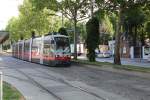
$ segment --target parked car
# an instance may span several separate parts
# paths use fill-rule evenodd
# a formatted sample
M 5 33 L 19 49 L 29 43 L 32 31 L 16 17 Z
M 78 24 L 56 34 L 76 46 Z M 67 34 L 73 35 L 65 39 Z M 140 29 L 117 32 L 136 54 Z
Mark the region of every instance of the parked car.
M 102 57 L 107 58 L 111 57 L 111 53 L 109 52 L 101 52 L 97 54 L 97 57 L 101 57 L 102 59 Z

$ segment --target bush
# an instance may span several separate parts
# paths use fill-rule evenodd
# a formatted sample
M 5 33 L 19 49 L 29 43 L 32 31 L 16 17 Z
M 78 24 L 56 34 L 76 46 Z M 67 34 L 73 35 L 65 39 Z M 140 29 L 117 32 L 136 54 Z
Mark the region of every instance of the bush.
M 61 35 L 65 35 L 68 36 L 68 34 L 65 28 L 63 27 L 61 27 L 58 31 Z
M 98 46 L 99 42 L 99 20 L 95 17 L 93 17 L 93 18 L 89 20 L 86 24 L 87 37 L 86 41 L 88 53 L 87 52 L 87 56 L 89 60 L 89 61 L 94 62 L 95 61 L 96 53 L 95 55 L 95 50 Z

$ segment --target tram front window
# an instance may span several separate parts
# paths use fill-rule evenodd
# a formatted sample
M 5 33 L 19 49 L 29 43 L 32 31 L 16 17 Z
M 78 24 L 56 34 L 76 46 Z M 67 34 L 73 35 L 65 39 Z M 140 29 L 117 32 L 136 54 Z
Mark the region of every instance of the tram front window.
M 69 53 L 70 51 L 69 43 L 69 39 L 65 37 L 55 37 L 56 45 L 56 52 L 58 52 Z

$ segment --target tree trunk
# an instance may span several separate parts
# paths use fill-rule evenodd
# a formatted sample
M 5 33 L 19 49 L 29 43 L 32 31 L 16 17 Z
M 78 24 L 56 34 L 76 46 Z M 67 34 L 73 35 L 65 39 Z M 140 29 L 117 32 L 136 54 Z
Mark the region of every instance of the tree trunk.
M 120 9 L 119 12 L 119 17 L 117 25 L 116 36 L 115 35 L 116 40 L 115 41 L 115 49 L 114 60 L 114 64 L 121 65 L 120 54 L 120 42 L 121 32 L 122 18 L 122 9 Z
M 94 9 L 93 11 L 94 7 L 94 0 L 91 0 L 91 18 L 93 17 L 93 13 Z
M 137 36 L 137 26 L 135 26 L 135 28 L 134 33 L 135 31 L 133 38 L 133 46 L 136 46 Z
M 77 36 L 76 29 L 77 21 L 75 17 L 74 20 L 74 59 L 77 60 Z
M 142 30 L 141 39 L 141 45 L 144 46 L 145 45 L 145 41 L 143 40 L 145 40 L 143 28 L 142 26 Z

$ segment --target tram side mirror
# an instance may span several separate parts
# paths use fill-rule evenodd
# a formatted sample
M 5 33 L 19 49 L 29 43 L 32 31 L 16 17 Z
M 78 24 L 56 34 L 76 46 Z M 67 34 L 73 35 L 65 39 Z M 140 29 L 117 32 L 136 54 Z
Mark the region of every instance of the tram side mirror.
M 54 44 L 54 40 L 51 40 L 51 44 Z

